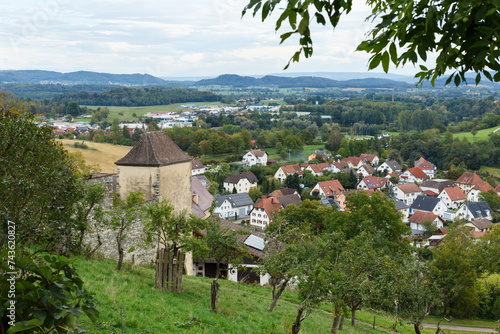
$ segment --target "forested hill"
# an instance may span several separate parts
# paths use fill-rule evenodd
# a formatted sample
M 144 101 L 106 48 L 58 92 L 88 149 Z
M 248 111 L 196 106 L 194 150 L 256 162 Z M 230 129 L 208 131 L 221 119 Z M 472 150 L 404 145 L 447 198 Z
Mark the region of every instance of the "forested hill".
M 198 81 L 195 85 L 200 86 L 217 85 L 239 87 L 266 87 L 273 86 L 283 88 L 295 88 L 299 87 L 320 88 L 334 87 L 343 88 L 410 88 L 415 86 L 405 82 L 384 79 L 372 78 L 341 81 L 318 77 L 306 76 L 293 78 L 289 77 L 270 76 L 270 75 L 259 78 L 229 74 L 225 74 L 213 79 L 206 79 Z
M 26 70 L 12 71 L 6 70 L 4 71 L 0 71 L 0 82 L 9 83 L 53 83 L 76 84 L 107 84 L 130 85 L 168 85 L 170 82 L 148 74 L 120 74 L 102 73 L 86 71 L 80 71 L 67 73 L 63 73 L 51 71 L 35 70 Z
M 147 88 L 143 89 L 131 88 L 121 88 L 99 93 L 86 92 L 66 93 L 57 96 L 52 99 L 57 102 L 66 102 L 75 101 L 80 105 L 113 106 L 139 106 L 162 105 L 187 102 L 212 102 L 220 100 L 220 96 L 210 92 L 202 91 L 195 91 L 184 89 L 169 89 Z

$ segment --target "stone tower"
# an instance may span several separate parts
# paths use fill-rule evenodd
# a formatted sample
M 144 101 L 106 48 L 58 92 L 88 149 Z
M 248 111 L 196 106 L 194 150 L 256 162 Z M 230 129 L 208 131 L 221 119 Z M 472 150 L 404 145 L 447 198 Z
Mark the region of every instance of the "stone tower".
M 134 192 L 141 191 L 146 199 L 169 200 L 174 207 L 176 212 L 184 210 L 191 214 L 192 206 L 191 183 L 191 164 L 192 158 L 181 150 L 163 131 L 146 133 L 141 139 L 129 152 L 129 153 L 115 163 L 118 167 L 119 187 L 119 193 L 121 198 L 126 198 L 130 192 Z

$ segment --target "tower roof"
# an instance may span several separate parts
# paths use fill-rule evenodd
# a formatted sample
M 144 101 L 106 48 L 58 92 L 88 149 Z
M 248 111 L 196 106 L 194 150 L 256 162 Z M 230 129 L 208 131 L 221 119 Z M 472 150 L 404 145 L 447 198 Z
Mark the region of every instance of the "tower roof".
M 139 142 L 122 158 L 115 162 L 116 165 L 133 166 L 151 166 L 155 167 L 175 164 L 185 162 L 189 162 L 193 158 L 185 153 L 175 144 L 171 138 L 161 131 L 145 133 Z

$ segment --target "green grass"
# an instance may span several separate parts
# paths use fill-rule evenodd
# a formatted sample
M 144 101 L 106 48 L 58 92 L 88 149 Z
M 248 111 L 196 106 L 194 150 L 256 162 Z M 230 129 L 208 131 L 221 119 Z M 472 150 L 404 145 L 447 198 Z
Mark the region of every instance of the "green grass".
M 496 126 L 491 128 L 480 130 L 477 132 L 476 136 L 473 136 L 471 132 L 467 132 L 459 133 L 454 134 L 453 137 L 458 138 L 461 140 L 465 137 L 468 141 L 472 141 L 472 142 L 480 140 L 486 140 L 488 139 L 488 135 L 492 133 L 494 131 L 500 128 L 499 126 Z M 500 133 L 500 129 L 499 131 L 498 133 Z
M 177 111 L 192 110 L 189 108 L 176 108 L 179 106 L 188 104 L 201 105 L 223 105 L 219 102 L 185 102 L 187 103 L 182 103 L 167 105 L 144 106 L 138 107 L 132 107 L 110 106 L 105 107 L 110 111 L 107 119 L 111 122 L 117 117 L 119 121 L 134 120 L 139 121 L 141 116 L 150 112 L 163 111 Z M 86 106 L 92 109 L 96 109 L 100 106 Z M 133 116 L 134 112 L 139 118 L 134 118 Z M 105 108 L 102 105 L 101 108 Z
M 441 324 L 453 325 L 464 326 L 476 327 L 487 328 L 495 328 L 498 326 L 498 322 L 494 321 L 487 320 L 469 319 L 449 319 L 453 321 L 450 323 L 447 321 L 442 321 Z M 428 316 L 425 320 L 426 323 L 435 323 L 437 324 L 442 318 L 443 317 L 433 316 Z
M 154 272 L 153 268 L 126 265 L 120 273 L 115 270 L 115 262 L 108 260 L 93 260 L 87 261 L 80 259 L 76 265 L 77 269 L 83 280 L 87 289 L 95 294 L 100 314 L 98 321 L 93 325 L 87 317 L 82 317 L 79 324 L 90 333 L 120 333 L 120 312 L 123 308 L 124 333 L 270 333 L 288 333 L 296 315 L 297 306 L 289 301 L 297 302 L 297 297 L 288 291 L 272 313 L 267 311 L 271 298 L 271 290 L 255 286 L 239 285 L 233 282 L 220 281 L 220 296 L 217 314 L 209 312 L 209 300 L 211 279 L 185 276 L 183 280 L 183 292 L 179 294 L 154 290 Z M 302 324 L 301 333 L 329 333 L 333 318 L 330 314 L 317 309 Z M 346 321 L 344 333 L 388 333 L 383 330 L 373 330 L 371 326 L 359 323 L 352 329 Z
M 307 161 L 308 157 L 317 150 L 321 148 L 325 149 L 324 148 L 324 145 L 305 145 L 302 152 L 297 153 L 292 153 L 290 156 L 291 160 L 295 162 L 300 161 L 302 162 Z M 282 160 L 280 156 L 277 152 L 276 148 L 266 148 L 265 150 L 268 154 L 268 159 L 275 160 Z M 288 155 L 287 153 L 287 158 L 285 159 L 288 159 Z

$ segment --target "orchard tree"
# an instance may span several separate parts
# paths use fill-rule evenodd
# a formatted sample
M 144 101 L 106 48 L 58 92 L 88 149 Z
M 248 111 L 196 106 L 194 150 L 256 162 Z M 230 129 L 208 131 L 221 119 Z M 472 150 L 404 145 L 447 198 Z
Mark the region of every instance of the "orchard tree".
M 465 73 L 470 72 L 477 73 L 475 81 L 477 85 L 481 79 L 481 74 L 491 81 L 500 81 L 499 19 L 498 4 L 493 1 L 482 1 L 472 2 L 464 0 L 445 1 L 433 0 L 422 2 L 406 1 L 370 0 L 366 2 L 372 8 L 372 14 L 367 18 L 376 22 L 375 26 L 356 49 L 360 51 L 365 51 L 371 55 L 368 67 L 370 70 L 381 66 L 385 73 L 389 71 L 390 62 L 397 67 L 407 64 L 420 65 L 420 72 L 415 75 L 420 83 L 429 79 L 433 85 L 438 77 L 445 75 L 448 70 L 454 71 L 445 83 L 453 81 L 457 86 L 462 82 L 466 82 Z M 293 35 L 298 35 L 300 47 L 291 58 L 286 68 L 293 62 L 298 62 L 301 54 L 307 58 L 313 55 L 313 44 L 310 25 L 314 21 L 321 25 L 329 25 L 333 28 L 337 27 L 343 15 L 348 15 L 352 8 L 353 0 L 341 1 L 314 0 L 310 1 L 250 0 L 242 12 L 252 11 L 254 16 L 260 13 L 263 21 L 269 18 L 274 11 L 279 11 L 279 16 L 274 30 L 278 31 L 284 23 L 289 25 L 289 30 L 281 35 L 281 43 Z M 420 63 L 427 61 L 427 57 L 432 54 L 438 54 L 429 69 Z
M 146 244 L 158 244 L 157 268 L 155 276 L 155 288 L 165 290 L 181 292 L 182 286 L 182 274 L 183 268 L 182 259 L 184 259 L 185 253 L 192 250 L 193 246 L 193 233 L 204 227 L 204 222 L 193 216 L 188 216 L 186 210 L 176 214 L 172 205 L 167 201 L 164 200 L 145 207 L 146 215 L 146 220 L 144 226 L 144 231 Z M 172 259 L 176 259 L 176 263 L 170 267 L 170 263 L 163 263 L 164 256 L 160 256 L 163 250 L 172 255 Z M 167 277 L 171 277 L 171 281 L 167 282 Z

